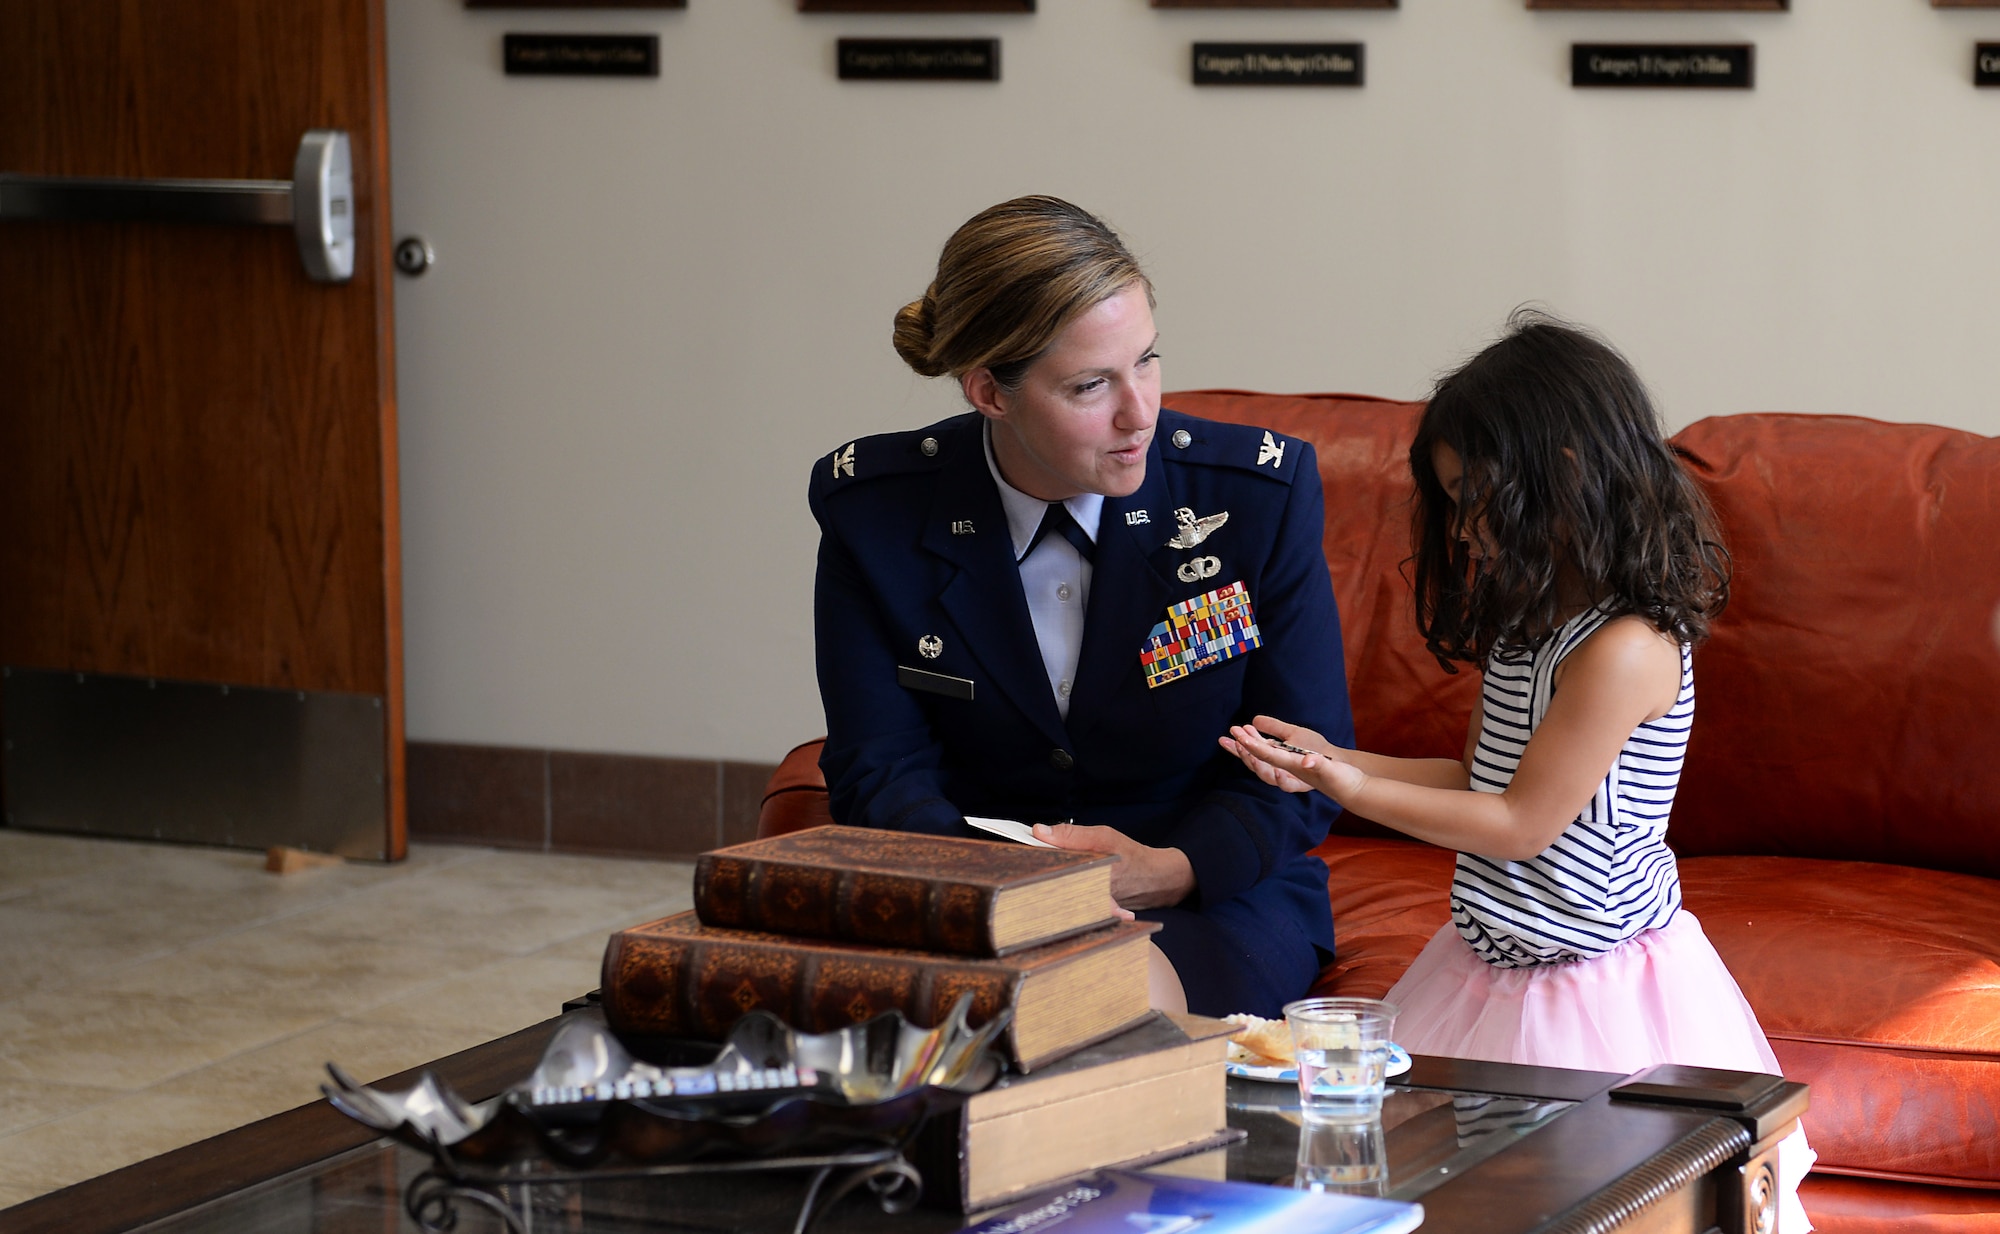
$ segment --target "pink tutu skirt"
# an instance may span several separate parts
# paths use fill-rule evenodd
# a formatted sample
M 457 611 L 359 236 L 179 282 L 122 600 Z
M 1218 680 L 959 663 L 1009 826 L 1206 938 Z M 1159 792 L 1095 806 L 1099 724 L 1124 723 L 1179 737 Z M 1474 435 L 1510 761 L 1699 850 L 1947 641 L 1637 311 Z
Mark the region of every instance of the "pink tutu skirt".
M 1663 927 L 1641 933 L 1598 958 L 1574 963 L 1502 969 L 1482 962 L 1449 923 L 1434 936 L 1385 998 L 1399 1008 L 1394 1039 L 1411 1053 L 1630 1074 L 1659 1063 L 1782 1074 L 1755 1015 L 1693 915 L 1681 910 Z M 1800 1128 L 1780 1145 L 1781 1230 L 1794 1234 L 1812 1228 L 1795 1194 L 1814 1158 Z

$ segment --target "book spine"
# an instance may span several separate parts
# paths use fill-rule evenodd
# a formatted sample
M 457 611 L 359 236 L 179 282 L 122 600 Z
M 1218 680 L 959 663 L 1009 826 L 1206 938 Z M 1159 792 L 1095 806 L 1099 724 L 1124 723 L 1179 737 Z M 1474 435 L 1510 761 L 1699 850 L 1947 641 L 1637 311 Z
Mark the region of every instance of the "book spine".
M 745 1013 L 763 1009 L 807 1033 L 834 1031 L 893 1010 L 926 1029 L 940 1023 L 962 992 L 973 994 L 970 1023 L 980 1025 L 1014 1001 L 1021 978 L 1010 969 L 844 951 L 821 946 L 625 933 L 612 935 L 603 966 L 603 1006 L 608 1024 L 616 1031 L 719 1041 Z
M 992 922 L 996 888 L 943 879 L 711 854 L 699 858 L 695 881 L 695 907 L 702 923 L 711 926 L 981 957 L 995 955 Z

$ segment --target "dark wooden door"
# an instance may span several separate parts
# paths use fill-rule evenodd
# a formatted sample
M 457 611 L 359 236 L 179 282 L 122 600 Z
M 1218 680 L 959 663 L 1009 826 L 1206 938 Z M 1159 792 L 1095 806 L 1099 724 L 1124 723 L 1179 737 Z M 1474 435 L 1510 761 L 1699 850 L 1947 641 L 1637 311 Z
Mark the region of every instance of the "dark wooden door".
M 40 176 L 287 179 L 307 129 L 344 129 L 352 143 L 356 262 L 351 282 L 311 282 L 289 228 L 153 222 L 0 221 L 0 647 L 7 735 L 5 796 L 10 825 L 262 845 L 288 843 L 389 859 L 403 855 L 402 700 L 394 383 L 382 0 L 0 0 L 0 172 Z

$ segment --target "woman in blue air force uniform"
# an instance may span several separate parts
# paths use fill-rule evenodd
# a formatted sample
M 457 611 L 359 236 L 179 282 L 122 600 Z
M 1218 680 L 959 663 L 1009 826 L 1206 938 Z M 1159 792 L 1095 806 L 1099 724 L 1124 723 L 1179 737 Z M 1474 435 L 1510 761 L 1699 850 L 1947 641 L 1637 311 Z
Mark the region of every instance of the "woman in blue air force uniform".
M 1119 853 L 1112 891 L 1121 906 L 1161 925 L 1151 959 L 1155 1005 L 1217 1015 L 1240 1011 L 1270 1016 L 1306 990 L 1335 947 L 1323 864 L 1307 852 L 1324 837 L 1334 808 L 1321 794 L 1290 795 L 1263 784 L 1217 746 L 1217 736 L 1258 714 L 1283 715 L 1349 745 L 1352 734 L 1336 612 L 1321 548 L 1323 496 L 1311 446 L 1300 440 L 1162 411 L 1149 282 L 1113 231 L 1086 212 L 1051 197 L 1007 201 L 971 219 L 947 242 L 932 289 L 897 315 L 896 348 L 919 374 L 957 376 L 973 411 L 925 428 L 849 441 L 814 462 L 809 501 L 822 530 L 815 600 L 818 677 L 830 731 L 822 760 L 837 821 L 900 830 L 971 836 L 966 814 L 1058 824 L 1036 833 L 1061 847 Z

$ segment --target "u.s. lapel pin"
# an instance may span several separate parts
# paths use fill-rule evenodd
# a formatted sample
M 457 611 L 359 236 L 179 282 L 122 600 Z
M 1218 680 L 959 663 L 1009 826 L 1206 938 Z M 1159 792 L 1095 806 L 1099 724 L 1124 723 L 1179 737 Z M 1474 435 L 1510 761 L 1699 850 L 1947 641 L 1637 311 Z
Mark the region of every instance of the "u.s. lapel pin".
M 925 658 L 934 660 L 941 656 L 943 649 L 943 643 L 940 637 L 933 634 L 927 634 L 920 637 L 917 643 L 919 654 Z
M 1201 544 L 1229 520 L 1229 513 L 1224 511 L 1208 516 L 1197 517 L 1191 508 L 1182 507 L 1173 511 L 1180 530 L 1167 542 L 1168 547 L 1179 549 L 1191 549 Z

